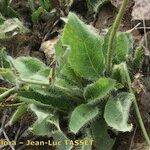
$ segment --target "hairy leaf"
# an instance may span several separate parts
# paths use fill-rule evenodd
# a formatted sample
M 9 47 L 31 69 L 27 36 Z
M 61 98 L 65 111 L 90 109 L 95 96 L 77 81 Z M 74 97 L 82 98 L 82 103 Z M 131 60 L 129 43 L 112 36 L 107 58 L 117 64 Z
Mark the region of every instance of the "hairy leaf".
M 72 99 L 68 99 L 64 96 L 59 95 L 59 96 L 54 94 L 52 95 L 43 95 L 39 93 L 32 91 L 19 91 L 18 94 L 18 96 L 20 96 L 26 99 L 22 100 L 27 103 L 35 103 L 36 105 L 36 102 L 43 104 L 44 104 L 55 107 L 57 109 L 70 111 L 72 108 L 73 110 L 74 104 L 71 100 Z M 32 101 L 33 100 L 35 101 Z
M 55 131 L 52 136 L 53 137 L 55 141 L 60 141 L 61 143 L 61 144 L 56 146 L 57 150 L 71 150 L 73 146 L 68 144 L 65 144 L 65 141 L 69 141 L 69 140 L 66 136 L 62 131 Z
M 35 58 L 29 57 L 20 57 L 16 59 L 12 59 L 11 57 L 11 60 L 13 64 L 13 65 L 18 72 L 21 78 L 22 78 L 38 81 L 43 81 L 49 83 L 49 80 L 50 68 L 46 67 L 46 65 L 39 60 Z
M 109 95 L 109 92 L 115 88 L 115 80 L 108 78 L 100 78 L 100 79 L 93 83 L 94 84 L 87 85 L 87 87 L 85 89 L 84 96 L 86 100 L 88 100 L 89 103 L 95 103 L 100 101 L 101 99 L 102 98 L 106 96 L 108 93 Z
M 1 13 L 0 14 L 0 25 L 2 25 L 6 19 L 3 17 Z
M 32 13 L 32 22 L 34 23 L 38 23 L 38 21 L 40 17 L 45 11 L 43 7 L 40 7 Z
M 9 6 L 11 1 L 12 0 L 0 0 L 0 12 L 1 12 L 3 16 L 11 18 L 12 16 L 12 18 L 17 17 L 19 17 L 18 13 L 11 7 Z
M 92 150 L 92 145 L 90 144 L 86 145 L 83 145 L 81 149 L 82 150 Z M 87 139 L 90 140 L 92 139 Z M 85 138 L 85 140 L 86 140 L 86 139 Z
M 134 63 L 137 68 L 140 69 L 142 66 L 144 58 L 144 51 L 142 47 L 137 47 L 135 51 L 134 58 Z
M 109 99 L 105 107 L 105 109 L 104 116 L 105 120 L 109 126 L 118 131 L 127 132 L 127 131 L 131 131 L 132 129 L 132 124 L 128 124 L 129 113 L 132 102 L 134 98 L 135 98 L 133 94 L 122 92 L 124 93 L 120 93 L 115 97 L 114 98 L 112 97 Z
M 23 103 L 24 104 L 20 105 L 12 116 L 9 122 L 10 125 L 12 125 L 18 121 L 23 115 L 24 114 L 27 112 L 28 106 L 27 104 Z
M 102 50 L 102 41 L 100 36 L 93 31 L 91 31 L 90 27 L 84 24 L 75 14 L 71 13 L 70 12 L 68 19 L 68 21 L 65 27 L 63 35 L 63 43 L 70 46 L 71 49 L 68 60 L 71 66 L 80 76 L 85 78 L 88 79 L 93 80 L 97 79 L 102 75 L 104 71 L 105 65 L 104 66 L 105 61 Z
M 109 129 L 104 119 L 102 118 L 98 118 L 98 119 L 93 122 L 92 122 L 91 126 L 93 138 L 94 139 L 95 145 L 97 149 L 98 150 L 111 150 L 115 142 L 115 139 L 112 139 L 108 133 L 108 129 Z
M 79 74 L 76 73 L 72 68 L 69 63 L 68 63 L 64 65 L 60 73 L 61 74 L 61 78 L 64 78 L 66 81 L 67 82 L 73 85 L 75 85 L 81 88 L 82 88 L 83 84 L 82 86 L 82 79 Z
M 86 124 L 92 119 L 96 117 L 99 113 L 99 111 L 97 107 L 86 105 L 88 104 L 82 104 L 75 108 L 76 109 L 72 112 L 69 124 L 69 127 L 72 132 L 76 134 L 80 129 L 81 128 Z
M 0 48 L 0 67 L 5 68 L 11 68 L 10 60 L 9 59 L 5 50 L 5 48 Z
M 14 74 L 11 70 L 12 69 L 4 68 L 0 68 L 0 78 L 11 83 L 15 84 L 16 82 L 16 78 Z
M 49 0 L 40 0 L 40 4 L 45 10 L 50 11 L 52 9 L 52 5 L 53 1 Z
M 98 12 L 100 7 L 102 7 L 105 3 L 109 1 L 110 0 L 87 0 L 87 3 L 91 9 L 92 8 L 95 12 Z
M 4 39 L 9 38 L 19 33 L 25 33 L 30 31 L 25 27 L 21 21 L 16 18 L 12 18 L 14 19 L 8 19 L 5 21 L 4 22 L 1 26 L 0 24 L 0 39 Z
M 34 105 L 31 105 L 30 108 L 35 114 L 37 116 L 37 120 L 36 121 L 30 129 L 34 134 L 42 136 L 48 135 L 53 131 L 57 130 L 57 126 L 56 128 L 55 124 L 49 122 L 49 119 L 50 121 L 53 116 L 51 111 L 50 113 L 48 110 L 44 110 Z
M 0 94 L 2 94 L 10 89 L 4 87 L 0 87 Z
M 127 71 L 127 67 L 126 63 L 122 63 L 118 65 L 114 65 L 113 72 L 112 73 L 112 77 L 118 81 L 118 83 L 120 83 L 124 85 L 125 87 L 127 84 L 127 79 L 126 75 Z
M 115 54 L 118 62 L 121 62 L 126 61 L 127 57 L 128 57 L 129 53 L 133 48 L 133 40 L 131 34 L 132 33 L 119 32 L 117 35 L 117 42 Z

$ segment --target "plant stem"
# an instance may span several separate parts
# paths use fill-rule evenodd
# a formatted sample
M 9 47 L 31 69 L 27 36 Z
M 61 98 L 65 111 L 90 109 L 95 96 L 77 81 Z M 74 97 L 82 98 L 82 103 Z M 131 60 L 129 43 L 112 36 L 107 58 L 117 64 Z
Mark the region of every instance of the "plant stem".
M 134 92 L 132 89 L 132 83 L 130 77 L 129 72 L 126 66 L 126 69 L 125 74 L 126 72 L 128 86 L 130 93 L 132 93 L 134 96 L 135 97 L 133 102 L 135 111 L 140 125 L 142 131 L 145 139 L 149 147 L 150 147 L 150 139 L 145 127 L 142 119 L 138 105 L 136 99 Z
M 108 43 L 107 55 L 106 66 L 106 71 L 107 75 L 110 75 L 111 73 L 112 64 L 113 52 L 113 45 L 114 39 L 119 28 L 124 14 L 126 9 L 126 7 L 128 3 L 129 0 L 123 0 L 123 2 L 120 9 L 118 14 L 112 27 Z
M 5 98 L 10 95 L 10 94 L 16 90 L 16 88 L 14 87 L 12 88 L 0 95 L 0 102 L 4 100 L 4 98 Z

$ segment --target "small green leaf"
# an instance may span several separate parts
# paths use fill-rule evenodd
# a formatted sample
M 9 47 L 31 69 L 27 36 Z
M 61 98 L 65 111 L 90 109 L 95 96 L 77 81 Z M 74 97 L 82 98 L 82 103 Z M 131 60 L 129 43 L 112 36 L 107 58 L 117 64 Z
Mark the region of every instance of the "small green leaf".
M 56 43 L 54 47 L 55 49 L 56 58 L 58 63 L 58 66 L 62 68 L 61 66 L 65 66 L 64 65 L 67 61 L 68 56 L 69 48 L 68 49 L 66 45 L 65 47 L 62 42 L 62 37 L 60 37 L 60 38 L 57 43 Z
M 6 19 L 3 17 L 1 13 L 0 14 L 0 25 L 2 25 Z
M 109 94 L 111 90 L 113 90 L 115 87 L 115 80 L 108 78 L 100 78 L 100 79 L 93 83 L 94 84 L 87 85 L 87 87 L 85 89 L 84 96 L 86 100 L 88 100 L 89 103 L 95 103 L 100 101 L 101 99 L 102 98 L 106 96 L 108 95 L 106 94 Z
M 91 8 L 97 13 L 99 11 L 100 7 L 102 7 L 105 3 L 109 1 L 110 0 L 87 0 L 87 4 L 89 5 L 89 8 Z
M 40 17 L 45 11 L 43 7 L 40 7 L 32 13 L 32 22 L 34 23 L 38 23 L 38 21 Z
M 93 31 L 91 31 L 90 27 L 83 23 L 75 14 L 71 13 L 70 12 L 68 19 L 68 21 L 65 27 L 63 35 L 63 43 L 69 46 L 70 46 L 71 50 L 69 54 L 69 56 L 68 61 L 72 68 L 76 72 L 82 77 L 83 77 L 86 79 L 94 80 L 98 79 L 101 75 L 103 75 L 105 67 L 105 61 L 102 50 L 102 40 L 100 36 L 96 33 Z
M 74 147 L 72 145 L 66 144 L 65 145 L 65 141 L 69 141 L 69 140 L 66 136 L 62 131 L 55 131 L 52 136 L 53 137 L 55 141 L 60 141 L 61 142 L 59 146 L 58 144 L 56 147 L 57 150 L 70 150 Z
M 128 57 L 129 53 L 133 48 L 133 40 L 131 35 L 130 34 L 132 33 L 120 32 L 117 34 L 117 42 L 115 54 L 118 62 L 121 62 L 126 61 L 127 57 Z
M 21 106 L 20 105 L 12 116 L 9 122 L 10 125 L 14 125 L 12 124 L 16 123 L 16 121 L 18 121 L 23 115 L 24 114 L 27 112 L 28 106 L 27 104 L 23 103 Z
M 9 58 L 7 55 L 5 48 L 0 48 L 0 67 L 3 68 L 11 68 L 11 66 Z
M 60 73 L 61 74 L 61 78 L 63 78 L 70 83 L 70 84 L 75 85 L 81 88 L 83 87 L 82 83 L 82 79 L 79 74 L 76 73 L 72 68 L 69 63 L 66 63 L 63 67 Z
M 88 144 L 89 145 L 83 145 L 81 149 L 82 150 L 92 150 L 92 145 Z M 86 139 L 85 138 L 85 140 L 86 140 Z M 91 140 L 91 139 L 90 138 L 90 140 Z
M 119 93 L 116 97 L 112 98 L 114 97 L 109 98 L 109 99 L 105 107 L 104 117 L 106 122 L 107 122 L 108 126 L 109 126 L 118 131 L 127 132 L 127 131 L 131 131 L 132 129 L 132 124 L 128 124 L 129 113 L 132 102 L 134 98 L 135 98 L 133 94 L 127 93 L 123 92 L 125 93 Z
M 109 129 L 104 119 L 103 118 L 100 118 L 96 119 L 94 122 L 93 121 L 91 125 L 92 133 L 94 139 L 95 145 L 97 149 L 98 150 L 111 150 L 115 142 L 115 139 L 112 139 L 108 133 L 108 129 Z
M 16 78 L 14 74 L 11 70 L 11 69 L 4 68 L 0 68 L 0 78 L 11 83 L 15 84 L 16 82 Z
M 39 60 L 35 58 L 29 57 L 20 57 L 16 59 L 12 59 L 11 57 L 11 62 L 12 60 L 13 65 L 18 72 L 21 78 L 33 80 L 37 81 L 41 81 L 49 83 L 49 80 L 50 68 L 46 67 L 46 65 Z
M 91 121 L 91 119 L 95 118 L 99 113 L 99 111 L 97 107 L 86 105 L 88 104 L 82 104 L 75 108 L 76 109 L 72 112 L 69 124 L 69 127 L 72 132 L 76 134 L 80 129 L 81 128 L 90 121 Z
M 11 19 L 8 19 L 5 21 L 4 22 L 1 26 L 0 24 L 0 39 L 4 39 L 9 38 L 19 33 L 26 33 L 30 31 L 23 25 L 23 24 L 19 19 L 15 18 Z
M 2 94 L 7 91 L 8 91 L 8 88 L 4 87 L 0 87 L 0 94 Z
M 114 67 L 112 73 L 112 78 L 116 79 L 118 82 L 119 83 L 120 83 L 125 86 L 127 86 L 127 79 L 126 75 L 127 71 L 127 67 L 126 63 L 122 63 L 118 65 L 114 65 Z
M 51 0 L 40 0 L 40 4 L 46 11 L 50 11 L 52 9 L 52 5 L 53 1 Z
M 47 110 L 42 109 L 34 105 L 31 105 L 30 108 L 35 114 L 37 116 L 37 120 L 36 121 L 30 129 L 34 134 L 42 136 L 48 135 L 53 131 L 57 130 L 57 126 L 56 128 L 55 124 L 49 122 L 50 119 L 51 121 L 52 116 L 53 118 L 52 112 L 51 112 Z
M 144 57 L 144 51 L 142 47 L 137 47 L 135 51 L 134 58 L 134 62 L 135 66 L 139 69 L 141 69 L 143 63 Z

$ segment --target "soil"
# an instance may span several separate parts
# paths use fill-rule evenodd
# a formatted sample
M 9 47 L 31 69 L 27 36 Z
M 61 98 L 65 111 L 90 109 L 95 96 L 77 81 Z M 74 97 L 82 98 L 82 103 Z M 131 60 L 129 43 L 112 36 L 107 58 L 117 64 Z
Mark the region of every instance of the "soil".
M 10 55 L 14 57 L 23 56 L 31 56 L 36 57 L 46 63 L 52 53 L 46 53 L 41 49 L 41 45 L 46 41 L 51 42 L 53 47 L 53 43 L 59 34 L 61 34 L 64 24 L 59 18 L 67 15 L 66 11 L 63 15 L 57 9 L 56 14 L 47 19 L 43 18 L 38 25 L 33 25 L 29 14 L 31 13 L 30 9 L 26 6 L 26 1 L 22 0 L 14 0 L 12 4 L 13 8 L 18 11 L 22 19 L 25 23 L 33 32 L 29 34 L 24 35 L 17 35 L 9 39 L 4 41 L 0 41 L 0 46 L 4 46 L 7 50 Z M 85 1 L 80 0 L 76 0 L 71 6 L 70 10 L 76 12 L 86 22 L 92 25 L 92 23 L 98 32 L 102 32 L 104 29 L 108 29 L 112 24 L 118 11 L 119 6 L 116 2 L 112 1 L 114 5 L 108 3 L 100 9 L 99 13 L 95 14 L 94 12 L 89 12 Z M 145 55 L 145 60 L 143 64 L 143 70 L 139 70 L 139 73 L 143 75 L 137 80 L 142 84 L 144 88 L 141 92 L 137 95 L 138 101 L 146 127 L 150 134 L 150 73 L 150 59 L 149 55 Z M 132 118 L 136 118 L 134 113 L 132 113 L 131 119 L 134 124 L 134 130 L 130 133 L 121 133 L 117 138 L 116 143 L 113 150 L 148 150 L 148 148 L 143 137 L 141 133 L 140 127 L 138 126 L 138 122 Z M 130 30 L 139 22 L 142 20 L 132 20 L 132 10 L 135 3 L 131 0 L 123 20 L 120 30 L 125 31 Z M 30 114 L 25 115 L 21 122 L 22 123 L 18 123 L 12 127 L 7 127 L 7 132 L 10 136 L 10 138 L 15 136 L 19 129 L 23 131 L 27 128 L 32 121 L 34 117 Z M 144 35 L 144 31 L 141 27 L 140 30 L 136 29 L 132 32 L 135 40 L 140 44 Z M 12 110 L 5 111 L 1 108 L 0 118 L 1 118 L 0 122 L 6 122 L 10 113 L 12 113 Z M 150 33 L 146 29 L 147 35 L 148 46 L 146 50 L 150 52 Z M 39 149 L 40 150 L 48 150 L 47 146 L 44 148 L 35 148 L 35 150 Z M 38 138 L 31 135 L 27 138 L 34 138 Z M 18 150 L 25 149 L 24 147 L 19 147 Z M 0 83 L 0 86 L 4 85 L 4 83 Z M 149 23 L 150 19 L 145 21 Z M 144 39 L 142 43 L 145 43 Z M 3 114 L 5 114 L 5 119 Z M 30 123 L 27 121 L 30 120 Z M 0 134 L 2 139 L 1 132 Z

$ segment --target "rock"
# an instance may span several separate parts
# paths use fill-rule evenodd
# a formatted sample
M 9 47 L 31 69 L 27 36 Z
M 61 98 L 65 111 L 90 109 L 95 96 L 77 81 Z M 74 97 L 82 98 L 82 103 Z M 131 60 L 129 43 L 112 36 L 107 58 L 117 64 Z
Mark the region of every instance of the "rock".
M 148 0 L 135 0 L 135 4 L 133 8 L 132 15 L 133 19 L 136 20 L 150 20 L 150 1 Z

